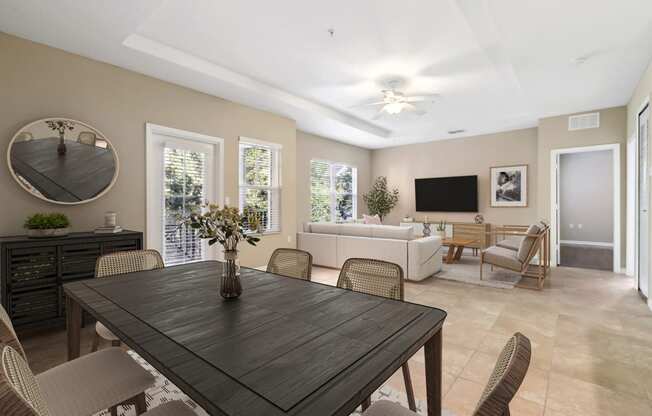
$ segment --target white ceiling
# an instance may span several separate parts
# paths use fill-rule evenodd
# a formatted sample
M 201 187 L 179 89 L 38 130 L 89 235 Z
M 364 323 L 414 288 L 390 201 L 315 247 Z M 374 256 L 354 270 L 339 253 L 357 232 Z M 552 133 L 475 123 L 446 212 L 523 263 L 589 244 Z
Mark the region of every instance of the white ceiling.
M 376 148 L 534 126 L 541 117 L 626 104 L 652 55 L 652 0 L 408 0 L 400 2 L 385 0 L 333 0 L 326 2 L 291 0 L 137 0 L 0 0 L 0 30 L 16 35 L 295 119 L 300 129 L 364 147 Z M 429 113 L 420 117 L 407 114 L 373 120 L 375 109 L 355 106 L 377 100 L 388 79 L 402 78 L 406 94 L 441 94 L 437 100 L 422 105 Z M 467 133 L 451 136 L 447 131 L 464 128 Z M 587 58 L 583 64 L 573 62 L 578 58 Z

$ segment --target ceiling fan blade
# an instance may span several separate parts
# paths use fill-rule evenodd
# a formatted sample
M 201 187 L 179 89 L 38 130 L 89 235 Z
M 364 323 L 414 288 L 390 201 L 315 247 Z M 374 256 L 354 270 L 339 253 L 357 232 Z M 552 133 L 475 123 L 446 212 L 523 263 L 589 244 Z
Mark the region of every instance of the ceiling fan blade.
M 355 105 L 349 108 L 355 108 L 373 106 L 383 105 L 387 104 L 383 101 L 377 101 L 379 102 L 366 103 Z
M 408 102 L 408 103 L 412 102 L 416 102 L 433 101 L 441 96 L 438 94 L 428 94 L 430 95 L 410 96 L 406 97 L 403 102 Z
M 412 104 L 408 103 L 404 103 L 404 110 L 406 110 L 416 115 L 421 116 L 426 114 L 426 111 L 419 109 L 415 106 Z

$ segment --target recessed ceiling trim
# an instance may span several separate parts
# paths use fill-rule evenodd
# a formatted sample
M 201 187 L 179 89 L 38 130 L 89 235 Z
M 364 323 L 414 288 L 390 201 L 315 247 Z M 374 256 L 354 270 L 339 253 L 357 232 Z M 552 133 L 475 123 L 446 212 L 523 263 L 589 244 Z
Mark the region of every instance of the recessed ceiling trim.
M 131 34 L 123 41 L 123 45 L 129 48 L 158 58 L 199 73 L 210 76 L 224 82 L 258 93 L 305 111 L 314 112 L 326 117 L 367 133 L 383 138 L 391 137 L 391 131 L 329 107 L 306 99 L 252 78 L 230 70 L 199 57 L 137 34 Z

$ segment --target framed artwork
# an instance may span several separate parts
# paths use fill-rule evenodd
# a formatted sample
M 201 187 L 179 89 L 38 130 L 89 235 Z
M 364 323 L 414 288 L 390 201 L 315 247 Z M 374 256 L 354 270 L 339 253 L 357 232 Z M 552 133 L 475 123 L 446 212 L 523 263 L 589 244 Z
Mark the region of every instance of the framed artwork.
M 515 165 L 511 166 L 490 167 L 491 198 L 491 207 L 527 207 L 527 181 L 528 165 Z

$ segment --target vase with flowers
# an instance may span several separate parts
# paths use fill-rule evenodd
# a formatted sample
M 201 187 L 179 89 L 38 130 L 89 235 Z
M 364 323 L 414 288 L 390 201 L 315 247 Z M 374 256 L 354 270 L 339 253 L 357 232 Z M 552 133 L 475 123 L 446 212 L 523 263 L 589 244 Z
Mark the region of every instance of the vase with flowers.
M 189 227 L 194 230 L 199 238 L 208 240 L 208 245 L 220 244 L 223 248 L 224 258 L 220 286 L 220 295 L 226 299 L 234 299 L 240 296 L 242 292 L 242 287 L 240 281 L 240 269 L 238 255 L 238 245 L 242 240 L 254 246 L 260 239 L 247 232 L 245 226 L 245 216 L 241 214 L 237 207 L 221 207 L 216 204 L 207 204 L 202 207 L 202 212 L 194 212 L 183 219 L 181 224 Z

